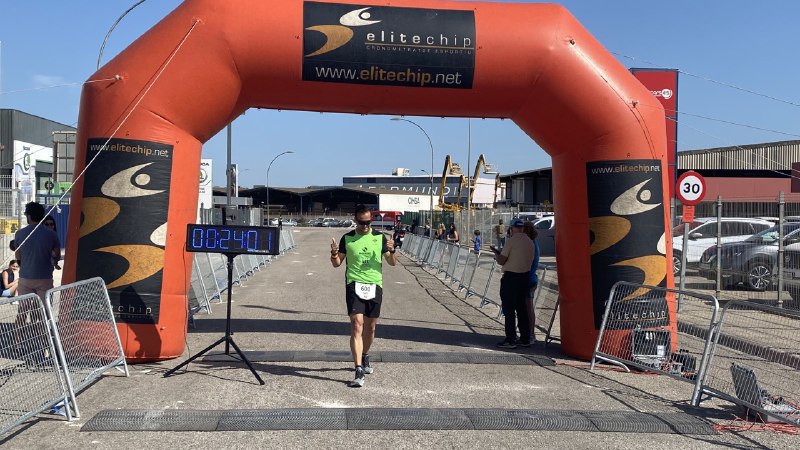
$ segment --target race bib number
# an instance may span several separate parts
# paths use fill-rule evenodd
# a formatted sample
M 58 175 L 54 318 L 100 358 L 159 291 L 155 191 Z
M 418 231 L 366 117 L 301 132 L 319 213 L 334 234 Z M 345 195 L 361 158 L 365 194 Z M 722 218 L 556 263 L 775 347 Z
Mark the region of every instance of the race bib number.
M 375 284 L 367 284 L 355 282 L 355 291 L 357 296 L 363 300 L 372 300 L 375 298 L 377 285 Z

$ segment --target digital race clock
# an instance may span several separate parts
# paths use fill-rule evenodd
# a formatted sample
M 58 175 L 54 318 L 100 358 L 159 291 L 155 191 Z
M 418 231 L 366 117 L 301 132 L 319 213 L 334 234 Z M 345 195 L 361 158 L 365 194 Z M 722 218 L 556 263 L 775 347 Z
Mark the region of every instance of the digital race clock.
M 279 237 L 281 231 L 276 227 L 241 226 L 235 225 L 187 224 L 186 248 L 187 252 L 198 252 L 232 254 L 256 254 L 279 255 Z

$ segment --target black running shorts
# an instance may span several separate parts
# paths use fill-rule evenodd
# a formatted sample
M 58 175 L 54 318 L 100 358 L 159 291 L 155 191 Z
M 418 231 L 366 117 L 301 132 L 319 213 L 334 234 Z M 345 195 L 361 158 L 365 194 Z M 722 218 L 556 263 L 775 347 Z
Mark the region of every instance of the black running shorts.
M 346 294 L 347 312 L 348 316 L 355 314 L 362 314 L 366 317 L 373 318 L 377 318 L 380 316 L 380 312 L 382 300 L 382 289 L 380 286 L 376 286 L 376 295 L 374 300 L 363 300 L 357 296 L 355 288 L 355 281 L 346 285 Z

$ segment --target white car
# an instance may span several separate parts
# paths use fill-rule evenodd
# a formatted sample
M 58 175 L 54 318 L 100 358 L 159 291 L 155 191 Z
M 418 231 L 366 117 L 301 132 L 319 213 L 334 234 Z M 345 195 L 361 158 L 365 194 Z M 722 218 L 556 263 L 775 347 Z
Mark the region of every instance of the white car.
M 533 222 L 533 224 L 538 234 L 537 240 L 539 244 L 540 252 L 540 256 L 555 256 L 555 215 L 548 215 L 550 216 L 545 216 Z
M 689 224 L 681 224 L 673 228 L 673 270 L 676 275 L 680 273 L 683 250 L 683 237 L 684 227 L 688 225 L 689 229 L 686 253 L 686 260 L 687 268 L 698 266 L 703 252 L 708 248 L 717 244 L 717 233 L 718 223 L 716 217 L 707 217 L 705 218 L 697 218 Z M 771 222 L 761 219 L 739 218 L 721 218 L 721 243 L 734 242 L 740 242 L 755 234 L 773 226 Z

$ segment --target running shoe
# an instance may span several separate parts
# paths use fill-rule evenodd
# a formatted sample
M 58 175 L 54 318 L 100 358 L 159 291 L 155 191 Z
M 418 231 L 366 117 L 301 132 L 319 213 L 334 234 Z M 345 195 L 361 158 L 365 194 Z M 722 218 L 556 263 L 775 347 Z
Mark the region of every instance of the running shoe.
M 370 363 L 370 359 L 369 355 L 362 355 L 363 372 L 366 374 L 372 374 L 374 370 Z
M 359 388 L 364 386 L 365 380 L 364 370 L 360 367 L 358 367 L 355 372 L 355 376 L 354 380 L 351 381 L 349 385 L 350 387 Z
M 517 346 L 515 342 L 506 340 L 504 340 L 497 344 L 497 347 L 509 349 L 515 349 Z

